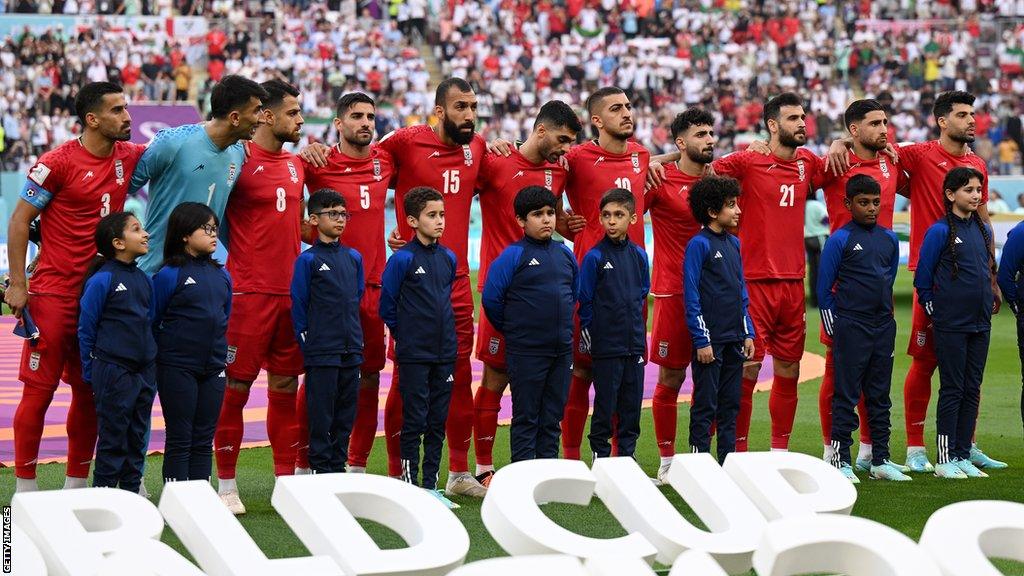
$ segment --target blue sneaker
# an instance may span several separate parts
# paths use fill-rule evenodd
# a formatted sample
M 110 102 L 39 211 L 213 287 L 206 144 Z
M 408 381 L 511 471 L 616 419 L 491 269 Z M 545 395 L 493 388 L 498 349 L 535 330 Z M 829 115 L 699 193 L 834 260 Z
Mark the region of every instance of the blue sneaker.
M 908 449 L 906 464 L 906 468 L 911 472 L 918 473 L 935 472 L 935 467 L 929 461 L 926 451 L 922 448 L 916 448 L 914 449 Z
M 890 461 L 885 461 L 881 466 L 871 466 L 869 478 L 874 479 L 894 481 L 912 481 L 911 477 L 905 474 L 895 465 Z
M 960 459 L 955 461 L 959 468 L 970 478 L 987 478 L 989 475 L 977 468 L 970 460 Z
M 460 505 L 448 499 L 440 490 L 434 489 L 427 489 L 429 493 L 440 501 L 444 505 L 449 509 L 457 509 L 461 507 Z
M 859 484 L 860 480 L 859 479 L 854 472 L 853 468 L 849 464 L 844 464 L 842 467 L 838 468 L 841 474 L 853 484 Z
M 970 462 L 978 468 L 989 469 L 1003 469 L 1008 467 L 1008 464 L 991 458 L 979 449 L 976 445 L 972 445 L 970 453 Z
M 968 477 L 965 472 L 961 469 L 956 461 L 951 461 L 943 464 L 939 464 L 934 467 L 934 475 L 939 478 L 950 479 L 967 479 Z

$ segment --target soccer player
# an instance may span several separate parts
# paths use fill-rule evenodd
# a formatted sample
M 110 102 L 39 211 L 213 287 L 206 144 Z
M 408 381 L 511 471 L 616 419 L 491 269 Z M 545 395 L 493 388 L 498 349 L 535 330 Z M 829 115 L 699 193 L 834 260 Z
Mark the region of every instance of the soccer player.
M 83 135 L 43 154 L 30 170 L 9 224 L 8 255 L 10 266 L 10 284 L 3 299 L 20 319 L 27 311 L 39 330 L 39 337 L 24 342 L 19 373 L 24 388 L 14 418 L 16 492 L 37 490 L 36 467 L 45 414 L 61 378 L 72 387 L 72 397 L 67 420 L 68 452 L 65 488 L 85 488 L 96 442 L 97 423 L 92 389 L 82 379 L 77 331 L 80 295 L 85 273 L 96 253 L 95 230 L 101 218 L 123 209 L 130 178 L 146 147 L 129 143 L 131 119 L 121 87 L 105 81 L 83 85 L 75 100 L 76 113 L 83 125 Z M 47 249 L 42 251 L 32 277 L 31 295 L 28 290 L 25 269 L 30 224 L 38 217 L 47 236 Z
M 526 186 L 544 186 L 560 198 L 566 181 L 566 171 L 557 163 L 568 151 L 582 127 L 573 109 L 562 101 L 549 101 L 540 108 L 530 137 L 516 149 L 511 149 L 508 157 L 490 151 L 485 157 L 478 178 L 483 229 L 477 291 L 482 293 L 490 263 L 508 246 L 522 238 L 522 231 L 512 207 L 517 193 Z M 478 479 L 486 486 L 493 472 L 492 452 L 501 398 L 509 383 L 503 335 L 493 328 L 485 314 L 480 314 L 478 327 L 476 356 L 484 364 L 482 380 L 474 398 L 474 422 L 476 469 Z M 556 211 L 557 229 L 564 236 L 573 236 L 565 212 L 560 209 Z
M 370 145 L 374 135 L 375 101 L 362 92 L 352 92 L 339 97 L 333 122 L 340 135 L 339 143 L 325 152 L 325 166 L 318 167 L 312 163 L 304 162 L 307 186 L 311 189 L 331 188 L 342 194 L 346 201 L 349 215 L 345 243 L 362 254 L 366 286 L 360 308 L 364 347 L 356 415 L 348 450 L 348 472 L 364 472 L 377 430 L 380 373 L 385 364 L 386 347 L 384 337 L 384 324 L 379 315 L 381 277 L 385 264 L 385 205 L 388 187 L 394 173 L 394 164 L 390 154 L 378 146 Z
M 149 273 L 156 272 L 162 258 L 164 237 L 170 212 L 181 202 L 194 201 L 207 204 L 219 218 L 223 219 L 228 197 L 240 174 L 246 156 L 242 141 L 251 139 L 257 126 L 263 120 L 262 101 L 269 96 L 262 87 L 252 80 L 235 75 L 224 77 L 213 89 L 211 95 L 211 121 L 161 130 L 149 145 L 131 179 L 130 192 L 134 193 L 149 181 L 150 187 L 145 223 L 150 234 L 150 252 L 140 259 L 139 266 Z
M 253 383 L 263 366 L 268 372 L 267 430 L 273 454 L 275 476 L 293 473 L 296 456 L 296 393 L 299 375 L 303 373 L 303 356 L 295 339 L 291 314 L 290 287 L 294 263 L 299 253 L 303 216 L 303 165 L 297 157 L 282 150 L 286 142 L 298 143 L 303 122 L 298 90 L 283 81 L 272 80 L 256 86 L 267 92 L 263 99 L 263 118 L 248 145 L 248 157 L 227 203 L 225 219 L 230 253 L 227 268 L 234 282 L 234 295 L 228 327 L 227 382 L 214 442 L 217 465 L 218 491 L 227 508 L 237 515 L 245 512 L 236 484 L 236 465 L 243 434 L 243 411 Z
M 772 354 L 774 377 L 769 402 L 771 418 L 771 449 L 787 450 L 795 416 L 800 362 L 803 352 L 806 327 L 804 278 L 806 257 L 804 252 L 803 225 L 806 198 L 813 189 L 812 177 L 824 169 L 822 160 L 802 147 L 806 142 L 805 114 L 801 98 L 795 93 L 783 93 L 769 100 L 764 107 L 763 120 L 770 135 L 768 156 L 752 150 L 727 155 L 711 164 L 717 174 L 736 178 L 742 186 L 744 219 L 740 228 L 741 250 L 750 301 L 749 311 L 756 328 L 754 360 L 744 367 L 740 412 L 737 422 L 736 451 L 746 451 L 752 407 L 752 396 L 762 361 L 767 351 Z
M 678 162 L 665 165 L 661 184 L 646 191 L 644 202 L 651 215 L 654 240 L 654 254 L 651 292 L 655 299 L 654 317 L 650 343 L 650 360 L 659 365 L 658 383 L 654 393 L 652 407 L 655 435 L 661 459 L 657 479 L 664 482 L 675 451 L 678 394 L 692 355 L 692 340 L 681 327 L 685 322 L 683 274 L 684 255 L 687 244 L 702 228 L 690 209 L 689 199 L 690 191 L 701 178 L 713 158 L 715 140 L 713 115 L 703 109 L 691 108 L 677 115 L 671 125 L 671 133 L 680 154 Z
M 588 97 L 586 106 L 591 122 L 598 130 L 598 138 L 572 148 L 566 155 L 569 171 L 566 191 L 572 210 L 586 219 L 586 227 L 574 236 L 573 250 L 578 262 L 604 237 L 605 232 L 600 220 L 600 201 L 603 193 L 612 188 L 620 188 L 634 192 L 636 199 L 636 214 L 644 214 L 644 201 L 640 191 L 644 189 L 650 157 L 649 151 L 632 139 L 635 127 L 630 100 L 624 91 L 616 87 L 606 87 L 597 90 Z M 581 351 L 577 318 L 574 339 L 573 373 L 562 426 L 563 456 L 570 459 L 579 459 L 583 433 L 589 409 L 589 388 L 593 379 L 590 356 Z M 644 248 L 644 225 L 640 218 L 628 228 L 628 237 L 635 243 Z

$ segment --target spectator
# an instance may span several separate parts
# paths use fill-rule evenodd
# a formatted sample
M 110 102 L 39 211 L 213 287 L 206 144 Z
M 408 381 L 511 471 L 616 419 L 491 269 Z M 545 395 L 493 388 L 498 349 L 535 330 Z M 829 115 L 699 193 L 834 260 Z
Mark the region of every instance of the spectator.
M 1005 134 L 997 149 L 999 165 L 999 174 L 1004 175 L 1021 174 L 1021 151 L 1017 144 L 1009 134 Z
M 992 188 L 989 192 L 989 199 L 987 203 L 987 207 L 989 214 L 1009 214 L 1011 211 L 1008 205 L 996 189 Z
M 1013 214 L 1024 214 L 1024 193 L 1022 193 L 1017 196 L 1018 207 L 1014 209 Z

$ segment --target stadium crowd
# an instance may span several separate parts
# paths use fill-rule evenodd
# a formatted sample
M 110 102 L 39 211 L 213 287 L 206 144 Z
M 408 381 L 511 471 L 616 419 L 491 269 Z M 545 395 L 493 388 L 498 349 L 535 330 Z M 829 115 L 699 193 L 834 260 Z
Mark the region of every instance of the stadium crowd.
M 763 99 L 785 89 L 803 94 L 813 120 L 807 128 L 812 148 L 820 152 L 832 135 L 840 133 L 841 110 L 856 96 L 873 96 L 889 106 L 898 141 L 921 141 L 933 130 L 929 112 L 936 93 L 956 87 L 979 94 L 977 152 L 988 160 L 993 173 L 1021 173 L 1023 141 L 1020 117 L 1024 115 L 1024 27 L 1004 24 L 1024 14 L 1024 2 L 983 0 L 789 1 L 772 3 L 713 0 L 666 3 L 641 0 L 499 1 L 461 0 L 443 8 L 415 0 L 384 5 L 380 3 L 239 2 L 178 0 L 171 2 L 116 3 L 122 14 L 174 13 L 211 15 L 209 33 L 194 40 L 170 37 L 160 25 L 128 31 L 103 22 L 90 29 L 15 33 L 0 44 L 0 107 L 4 168 L 17 169 L 78 130 L 67 105 L 83 81 L 108 79 L 122 83 L 133 100 L 197 100 L 206 111 L 210 86 L 225 74 L 236 73 L 262 81 L 278 74 L 303 91 L 305 116 L 329 118 L 331 105 L 344 91 L 363 89 L 379 98 L 378 136 L 397 126 L 416 124 L 430 115 L 430 71 L 424 56 L 438 59 L 441 74 L 468 78 L 480 97 L 481 133 L 488 138 L 524 139 L 540 103 L 557 98 L 578 108 L 594 87 L 613 83 L 626 89 L 637 106 L 637 138 L 654 151 L 673 149 L 666 125 L 684 107 L 699 104 L 714 112 L 722 150 L 756 137 Z M 108 12 L 107 8 L 72 2 L 12 2 L 6 9 L 23 12 Z M 433 55 L 416 45 L 420 36 L 432 41 Z M 427 14 L 439 14 L 432 29 L 425 27 Z M 987 58 L 993 66 L 976 65 Z

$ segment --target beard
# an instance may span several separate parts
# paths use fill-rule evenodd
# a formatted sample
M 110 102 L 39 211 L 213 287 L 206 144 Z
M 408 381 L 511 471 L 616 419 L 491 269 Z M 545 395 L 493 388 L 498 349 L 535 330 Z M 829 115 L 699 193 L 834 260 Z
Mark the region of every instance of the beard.
M 863 146 L 869 150 L 873 152 L 879 152 L 884 151 L 888 144 L 887 138 L 883 140 L 879 139 L 875 139 L 873 140 L 860 140 L 859 143 Z
M 471 123 L 466 123 L 461 126 L 457 125 L 452 121 L 446 117 L 443 122 L 443 127 L 446 135 L 454 142 L 458 145 L 467 145 L 472 142 L 475 132 L 475 125 Z M 470 132 L 463 132 L 461 128 L 470 128 Z
M 702 148 L 692 148 L 688 146 L 685 152 L 690 161 L 701 164 L 710 164 L 714 159 L 714 155 L 713 150 L 705 153 Z
M 353 146 L 360 147 L 369 145 L 373 137 L 372 133 L 368 135 L 362 134 L 358 132 L 354 132 L 351 136 L 342 134 L 342 137 L 347 143 Z
M 970 144 L 975 142 L 976 138 L 977 137 L 968 135 L 966 131 L 963 131 L 955 133 L 950 133 L 949 138 L 957 143 L 966 144 Z
M 780 129 L 779 136 L 779 140 L 780 144 L 787 147 L 796 148 L 806 144 L 807 138 L 805 133 L 787 132 Z

